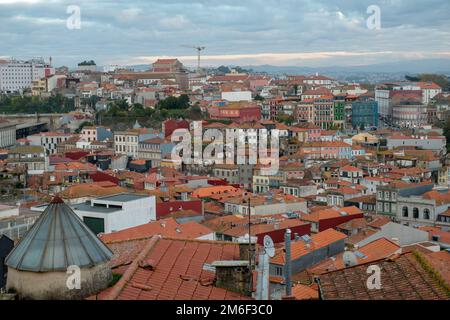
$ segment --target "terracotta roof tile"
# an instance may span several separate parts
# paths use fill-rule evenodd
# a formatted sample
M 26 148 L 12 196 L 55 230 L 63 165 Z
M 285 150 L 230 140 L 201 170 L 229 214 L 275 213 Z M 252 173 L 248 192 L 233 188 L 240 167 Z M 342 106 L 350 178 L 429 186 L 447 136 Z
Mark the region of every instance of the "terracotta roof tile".
M 343 215 L 349 216 L 356 215 L 360 215 L 364 213 L 358 208 L 354 206 L 350 207 L 346 207 L 337 209 L 327 209 L 315 211 L 313 213 L 309 214 L 303 214 L 301 217 L 302 220 L 307 221 L 314 222 L 318 222 L 322 220 L 330 219 L 345 216 Z
M 174 218 L 169 218 L 152 222 L 131 228 L 126 229 L 109 234 L 105 234 L 101 236 L 102 241 L 106 243 L 111 243 L 119 241 L 123 241 L 139 239 L 149 238 L 155 235 L 161 235 L 167 237 L 186 239 L 195 239 L 206 235 L 212 233 L 211 229 L 194 221 L 191 221 L 180 225 Z
M 203 268 L 205 263 L 209 264 L 218 260 L 239 260 L 239 246 L 232 243 L 194 241 L 170 239 L 159 239 L 155 237 L 146 241 L 142 250 L 121 279 L 112 290 L 106 291 L 99 295 L 99 299 L 136 300 L 171 300 L 175 299 L 192 300 L 206 300 L 249 299 L 248 297 L 219 288 L 213 286 L 214 273 Z M 138 261 L 151 261 L 152 268 L 138 267 Z M 143 246 L 138 240 L 138 246 Z M 114 250 L 114 246 L 110 249 Z
M 300 284 L 296 284 L 292 289 L 292 296 L 294 296 L 296 300 L 317 300 L 319 299 L 319 295 L 318 290 L 312 287 Z
M 409 253 L 395 258 L 390 258 L 377 262 L 382 271 L 382 285 L 380 290 L 369 290 L 366 284 L 368 276 L 367 271 L 368 264 L 353 267 L 330 272 L 319 276 L 320 282 L 321 298 L 325 300 L 447 300 L 450 298 L 444 289 L 430 275 L 421 265 L 413 254 Z
M 327 230 L 311 236 L 311 241 L 308 248 L 304 242 L 300 240 L 292 243 L 291 248 L 291 256 L 293 261 L 309 253 L 344 239 L 347 237 L 346 235 L 337 231 L 333 229 L 329 229 Z M 284 250 L 278 250 L 275 256 L 271 259 L 271 263 L 280 265 L 284 265 L 285 261 L 285 255 Z
M 356 250 L 365 256 L 362 258 L 357 257 L 358 264 L 364 264 L 386 258 L 390 256 L 401 252 L 400 246 L 385 238 L 380 238 Z M 328 259 L 316 265 L 308 271 L 314 274 L 319 274 L 327 272 L 333 270 L 337 270 L 345 268 L 343 257 L 343 253 L 342 253 L 332 259 Z

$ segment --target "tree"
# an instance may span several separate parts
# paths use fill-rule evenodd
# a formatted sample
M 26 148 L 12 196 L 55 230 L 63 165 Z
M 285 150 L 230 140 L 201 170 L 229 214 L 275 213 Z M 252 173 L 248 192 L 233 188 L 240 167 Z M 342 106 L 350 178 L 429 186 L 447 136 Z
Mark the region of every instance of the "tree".
M 405 76 L 405 79 L 412 82 L 421 82 L 419 81 L 426 82 L 433 82 L 435 83 L 444 89 L 449 88 L 450 86 L 450 82 L 447 76 L 443 75 L 435 74 L 420 74 L 416 76 Z
M 227 74 L 230 73 L 230 69 L 228 67 L 224 66 L 219 66 L 221 67 L 217 68 L 218 71 L 223 74 Z
M 188 109 L 188 112 L 186 113 L 186 117 L 191 120 L 196 120 L 198 121 L 203 119 L 203 115 L 201 110 L 199 106 L 197 105 L 195 105 Z
M 265 100 L 264 97 L 263 97 L 259 94 L 257 94 L 254 99 L 254 100 L 259 101 L 264 101 Z
M 292 115 L 288 115 L 282 112 L 280 112 L 277 118 L 278 122 L 281 122 L 287 125 L 292 125 L 295 119 L 294 118 Z
M 360 127 L 360 131 L 365 131 L 365 124 L 363 123 L 361 123 Z
M 188 96 L 184 94 L 179 97 L 175 97 L 171 96 L 165 99 L 158 102 L 156 106 L 157 109 L 165 109 L 169 110 L 176 109 L 188 109 L 190 106 L 190 101 L 189 96 Z
M 449 117 L 444 125 L 443 130 L 445 138 L 446 136 L 447 142 L 447 149 L 449 153 L 450 151 L 450 119 Z
M 420 78 L 416 76 L 410 76 L 406 75 L 405 78 L 408 81 L 415 82 L 419 82 L 420 80 Z
M 18 96 L 2 96 L 0 99 L 0 110 L 5 113 L 26 113 L 30 114 L 35 113 L 64 113 L 69 112 L 74 110 L 74 100 L 66 98 L 61 95 L 52 96 L 48 98 L 42 98 L 35 96 L 30 97 L 17 95 Z
M 91 127 L 94 125 L 90 122 L 88 121 L 84 121 L 86 122 L 83 122 L 75 132 L 76 133 L 78 134 L 79 133 L 83 130 L 84 127 Z

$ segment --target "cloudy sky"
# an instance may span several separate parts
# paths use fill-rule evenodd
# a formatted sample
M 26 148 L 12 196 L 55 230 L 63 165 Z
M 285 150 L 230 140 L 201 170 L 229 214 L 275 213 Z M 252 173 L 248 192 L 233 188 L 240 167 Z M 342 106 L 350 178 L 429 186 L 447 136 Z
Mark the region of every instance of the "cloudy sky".
M 20 59 L 52 56 L 55 65 L 73 66 L 84 59 L 94 59 L 98 65 L 151 63 L 156 57 L 178 57 L 187 65 L 195 65 L 196 51 L 183 46 L 201 45 L 206 47 L 204 65 L 258 65 L 262 64 L 300 66 L 361 65 L 408 59 L 437 58 L 450 58 L 450 1 L 446 0 L 234 0 L 50 0 L 0 0 L 0 57 L 14 57 Z M 71 15 L 66 12 L 69 5 L 79 6 L 81 13 L 81 29 L 69 29 L 66 24 Z M 380 7 L 381 29 L 368 28 L 367 21 L 372 14 L 366 12 L 371 4 Z

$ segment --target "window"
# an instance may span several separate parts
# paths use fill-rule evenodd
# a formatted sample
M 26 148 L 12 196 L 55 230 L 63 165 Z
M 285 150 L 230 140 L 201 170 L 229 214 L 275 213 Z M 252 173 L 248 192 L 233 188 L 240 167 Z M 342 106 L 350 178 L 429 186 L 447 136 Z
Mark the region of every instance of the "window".
M 419 217 L 419 210 L 418 208 L 414 208 L 413 211 L 413 217 L 414 219 L 418 219 Z
M 283 271 L 282 267 L 276 267 L 276 275 L 279 276 L 283 276 Z
M 425 209 L 424 212 L 424 219 L 426 220 L 430 220 L 430 211 L 429 209 Z
M 403 207 L 402 211 L 402 215 L 403 217 L 407 217 L 409 216 L 409 212 L 408 207 Z

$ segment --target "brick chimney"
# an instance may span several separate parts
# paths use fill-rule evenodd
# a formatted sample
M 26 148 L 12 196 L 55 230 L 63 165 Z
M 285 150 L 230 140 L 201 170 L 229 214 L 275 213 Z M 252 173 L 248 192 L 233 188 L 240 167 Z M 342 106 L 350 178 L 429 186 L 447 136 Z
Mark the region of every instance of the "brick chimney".
M 252 276 L 249 266 L 249 261 L 216 261 L 211 264 L 215 269 L 216 276 L 215 281 L 215 287 L 222 288 L 234 292 L 246 295 L 251 296 L 250 287 Z
M 252 261 L 255 261 L 256 251 L 256 242 L 257 238 L 256 237 L 252 237 L 251 242 L 251 246 L 248 238 L 248 234 L 246 236 L 239 239 L 238 238 L 240 256 L 240 260 L 249 260 L 249 250 L 251 253 L 251 257 Z

